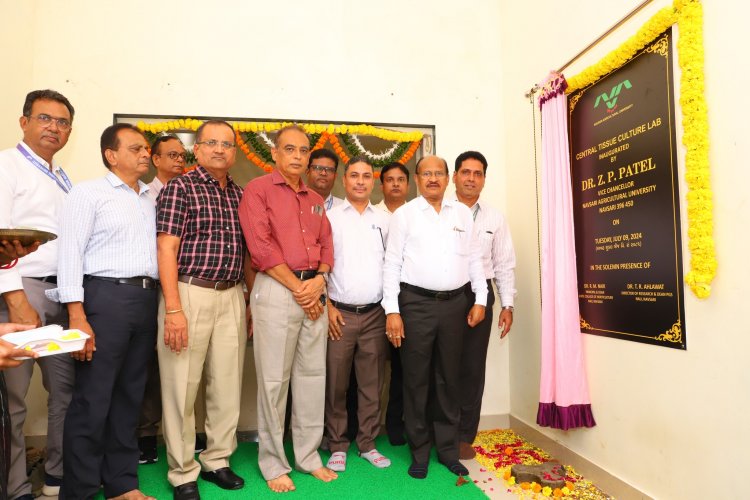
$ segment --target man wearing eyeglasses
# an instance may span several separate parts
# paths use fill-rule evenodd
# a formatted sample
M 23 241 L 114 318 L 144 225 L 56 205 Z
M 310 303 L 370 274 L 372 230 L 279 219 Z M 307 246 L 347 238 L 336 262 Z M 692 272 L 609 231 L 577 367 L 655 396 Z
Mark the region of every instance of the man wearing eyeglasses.
M 57 234 L 60 209 L 72 185 L 66 174 L 55 159 L 55 154 L 65 146 L 71 134 L 74 109 L 66 97 L 54 90 L 34 90 L 27 95 L 19 122 L 23 133 L 23 140 L 14 147 L 0 152 L 0 228 L 29 227 Z M 37 326 L 51 324 L 68 325 L 68 314 L 63 306 L 46 298 L 44 291 L 53 288 L 57 281 L 58 259 L 58 241 L 54 240 L 43 245 L 34 253 L 19 260 L 17 266 L 0 271 L 0 291 L 4 300 L 0 301 L 0 322 L 22 323 Z M 63 474 L 62 449 L 64 419 L 71 398 L 74 375 L 73 360 L 68 356 L 50 356 L 36 360 L 41 369 L 45 389 L 49 392 L 48 407 L 47 452 L 43 493 L 47 495 L 57 495 Z M 27 411 L 25 401 L 33 371 L 35 360 L 26 360 L 17 368 L 6 374 L 12 425 L 10 434 L 11 446 L 10 474 L 7 492 L 10 499 L 32 500 L 32 488 L 26 472 L 26 447 L 23 429 Z M 12 242 L 0 241 L 4 245 Z
M 59 499 L 92 499 L 103 485 L 105 497 L 123 500 L 153 500 L 140 492 L 137 471 L 138 450 L 135 429 L 146 380 L 146 368 L 151 357 L 156 333 L 156 313 L 158 296 L 155 221 L 155 208 L 146 194 L 148 188 L 140 179 L 149 169 L 148 143 L 142 131 L 127 122 L 106 127 L 100 139 L 102 160 L 109 171 L 105 177 L 80 184 L 73 188 L 63 207 L 60 218 L 59 270 L 58 287 L 47 291 L 47 297 L 67 305 L 71 327 L 89 335 L 82 350 L 71 354 L 75 360 L 75 384 L 72 399 L 66 415 L 64 437 L 64 477 Z
M 236 447 L 235 435 L 240 413 L 241 379 L 247 335 L 245 301 L 241 281 L 244 277 L 252 285 L 252 274 L 246 271 L 246 251 L 237 210 L 243 193 L 228 173 L 236 158 L 235 130 L 226 122 L 211 120 L 203 123 L 196 132 L 196 142 L 193 148 L 198 164 L 196 169 L 169 182 L 158 198 L 157 219 L 159 270 L 163 293 L 159 307 L 159 329 L 157 343 L 161 381 L 164 438 L 167 446 L 168 476 L 176 500 L 192 500 L 200 498 L 197 476 L 224 489 L 241 489 L 245 481 L 231 470 L 229 460 Z M 206 432 L 208 445 L 196 461 L 194 453 L 195 427 L 194 406 L 199 384 L 206 370 Z
M 172 179 L 182 174 L 185 167 L 186 155 L 184 146 L 178 137 L 171 135 L 162 135 L 155 140 L 151 147 L 151 161 L 157 173 L 153 180 L 148 184 L 149 188 L 149 195 L 155 203 L 158 196 L 165 185 Z
M 459 453 L 462 460 L 471 459 L 476 455 L 472 445 L 478 430 L 485 379 L 486 360 L 492 325 L 492 309 L 495 299 L 491 283 L 494 278 L 502 307 L 499 318 L 498 325 L 501 340 L 510 331 L 513 320 L 515 285 L 514 271 L 515 257 L 510 231 L 507 222 L 500 212 L 480 198 L 486 180 L 487 159 L 478 151 L 466 151 L 456 158 L 453 179 L 456 189 L 456 199 L 470 208 L 474 222 L 474 233 L 481 246 L 483 267 L 488 289 L 487 313 L 482 321 L 473 327 L 466 325 L 461 365 L 462 394 L 459 425 Z
M 459 377 L 464 325 L 474 326 L 484 319 L 487 290 L 479 248 L 474 236 L 472 214 L 466 206 L 444 196 L 448 183 L 448 167 L 444 159 L 434 156 L 421 158 L 416 167 L 417 186 L 421 195 L 396 211 L 392 216 L 384 268 L 384 293 L 383 304 L 387 317 L 385 333 L 394 347 L 400 348 L 404 382 L 404 419 L 407 438 L 412 454 L 412 463 L 408 470 L 409 475 L 419 480 L 427 477 L 431 443 L 431 426 L 439 461 L 453 473 L 460 476 L 468 474 L 467 468 L 460 463 L 458 451 L 458 424 L 462 384 Z M 468 300 L 471 292 L 476 295 L 473 304 Z
M 333 245 L 330 226 L 321 196 L 307 187 L 302 181 L 310 156 L 309 136 L 299 126 L 291 125 L 278 130 L 272 154 L 276 167 L 271 174 L 251 180 L 245 189 L 240 209 L 240 218 L 254 268 L 258 270 L 250 297 L 250 305 L 253 312 L 254 350 L 258 392 L 259 468 L 270 489 L 275 492 L 287 492 L 295 489 L 283 442 L 284 417 L 290 378 L 292 390 L 292 416 L 291 421 L 296 469 L 325 482 L 336 479 L 336 473 L 323 466 L 317 450 L 323 434 L 326 364 L 326 333 L 328 326 L 325 291 L 328 273 L 333 265 Z
M 338 158 L 334 152 L 324 148 L 313 151 L 310 155 L 307 171 L 307 186 L 312 190 L 319 194 L 324 200 L 324 206 L 327 211 L 343 202 L 343 199 L 335 197 L 331 194 L 337 175 Z

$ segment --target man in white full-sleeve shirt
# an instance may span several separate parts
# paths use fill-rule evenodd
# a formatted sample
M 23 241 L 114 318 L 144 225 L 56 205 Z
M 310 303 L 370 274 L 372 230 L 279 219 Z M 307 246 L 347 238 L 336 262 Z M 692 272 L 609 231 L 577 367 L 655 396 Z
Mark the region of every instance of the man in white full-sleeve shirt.
M 453 179 L 456 189 L 456 199 L 470 208 L 474 222 L 474 233 L 481 247 L 484 272 L 488 289 L 487 309 L 484 320 L 473 327 L 467 325 L 462 355 L 460 380 L 463 386 L 459 430 L 459 454 L 461 459 L 471 459 L 476 455 L 472 445 L 477 433 L 485 381 L 486 360 L 493 318 L 492 309 L 495 299 L 491 283 L 494 278 L 502 307 L 499 319 L 500 338 L 504 338 L 510 330 L 513 320 L 515 289 L 515 255 L 509 227 L 503 215 L 480 197 L 486 179 L 487 160 L 480 152 L 466 151 L 456 158 Z
M 391 461 L 378 452 L 374 442 L 380 427 L 380 395 L 383 385 L 388 343 L 385 336 L 385 315 L 380 303 L 382 299 L 382 273 L 390 215 L 374 207 L 368 200 L 374 186 L 374 173 L 372 163 L 365 157 L 354 157 L 345 165 L 343 178 L 346 195 L 345 201 L 327 213 L 332 226 L 335 262 L 328 284 L 328 318 L 329 322 L 327 354 L 325 424 L 331 456 L 326 466 L 333 471 L 344 471 L 350 442 L 347 436 L 348 417 L 346 401 L 352 367 L 356 373 L 358 401 L 357 410 L 358 431 L 356 441 L 360 455 L 377 468 L 389 467 Z
M 14 147 L 0 152 L 0 228 L 34 228 L 57 234 L 59 213 L 72 184 L 54 157 L 66 144 L 71 133 L 74 109 L 66 97 L 52 90 L 35 90 L 27 95 L 20 120 L 24 139 Z M 58 243 L 54 240 L 43 245 L 34 253 L 19 260 L 14 268 L 0 270 L 0 322 L 22 323 L 37 326 L 52 324 L 67 326 L 68 318 L 64 307 L 46 298 L 44 291 L 55 286 L 58 266 Z M 47 459 L 45 465 L 45 484 L 42 491 L 44 495 L 57 495 L 63 474 L 62 453 L 63 425 L 72 390 L 74 374 L 73 361 L 67 356 L 50 356 L 36 359 L 41 369 L 44 386 L 48 393 Z M 32 487 L 26 472 L 26 447 L 23 429 L 27 411 L 25 399 L 32 376 L 35 360 L 26 360 L 17 368 L 5 374 L 8 391 L 11 422 L 11 447 L 9 479 L 6 491 L 9 499 L 33 500 Z
M 158 297 L 155 208 L 148 194 L 148 187 L 139 179 L 148 171 L 149 159 L 148 144 L 142 132 L 131 125 L 120 123 L 106 128 L 101 137 L 101 151 L 104 164 L 110 171 L 105 177 L 76 185 L 61 211 L 60 230 L 58 288 L 46 292 L 49 297 L 67 305 L 71 327 L 89 334 L 84 349 L 75 353 L 75 387 L 65 422 L 64 437 L 64 479 L 59 498 L 76 499 L 94 498 L 103 484 L 104 497 L 125 500 L 151 499 L 139 491 L 137 471 L 139 453 L 135 431 L 146 380 L 146 368 L 154 352 L 157 324 Z
M 444 159 L 429 155 L 417 162 L 416 175 L 420 196 L 398 209 L 392 216 L 384 270 L 384 291 L 383 306 L 387 315 L 386 334 L 395 348 L 400 346 L 404 378 L 404 418 L 407 438 L 412 454 L 412 463 L 408 471 L 413 478 L 423 479 L 427 476 L 432 430 L 439 461 L 456 475 L 465 475 L 469 472 L 458 460 L 458 426 L 462 385 L 459 376 L 460 363 L 465 324 L 476 325 L 484 319 L 487 291 L 479 246 L 474 238 L 472 214 L 466 206 L 444 196 L 448 181 L 448 167 Z M 433 395 L 428 416 L 428 400 L 432 391 Z M 473 305 L 468 297 L 472 291 L 474 295 Z

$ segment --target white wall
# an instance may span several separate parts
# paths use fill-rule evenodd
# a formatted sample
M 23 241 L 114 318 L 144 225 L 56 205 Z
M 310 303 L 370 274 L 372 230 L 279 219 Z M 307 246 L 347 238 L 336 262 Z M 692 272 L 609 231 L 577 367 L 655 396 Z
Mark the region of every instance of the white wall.
M 750 376 L 746 360 L 750 340 L 744 316 L 750 273 L 746 264 L 748 196 L 746 187 L 750 180 L 746 156 L 748 129 L 744 111 L 744 84 L 750 75 L 744 52 L 750 44 L 745 20 L 750 11 L 746 4 L 737 0 L 721 2 L 705 1 L 706 92 L 709 115 L 716 246 L 719 268 L 710 299 L 700 301 L 686 288 L 686 314 L 687 352 L 587 335 L 583 336 L 593 410 L 598 425 L 592 429 L 563 432 L 540 428 L 546 434 L 653 497 L 663 499 L 740 498 L 750 439 L 746 415 L 750 407 Z M 536 254 L 533 205 L 534 187 L 531 108 L 523 93 L 601 34 L 639 2 L 604 3 L 594 0 L 580 0 L 563 4 L 546 0 L 534 4 L 534 10 L 522 2 L 504 2 L 501 11 L 503 29 L 503 110 L 507 121 L 505 143 L 516 146 L 505 150 L 508 180 L 508 206 L 528 208 L 510 215 L 515 224 L 528 227 L 529 233 L 514 234 L 519 254 Z M 532 316 L 518 314 L 518 330 L 511 340 L 511 414 L 534 426 L 538 401 L 540 325 L 538 289 L 520 286 L 519 302 L 536 311 Z M 658 8 L 670 4 L 659 0 L 566 72 L 570 77 L 591 64 L 636 31 Z M 527 284 L 538 283 L 538 265 L 528 259 L 520 261 L 519 280 Z M 689 252 L 684 252 L 684 266 L 689 266 Z M 513 26 L 524 25 L 522 32 Z
M 488 1 L 453 2 L 446 0 L 355 2 L 336 0 L 322 4 L 291 0 L 281 4 L 224 0 L 215 2 L 134 0 L 123 2 L 34 0 L 23 3 L 1 0 L 0 44 L 4 52 L 17 54 L 8 66 L 18 77 L 4 79 L 0 135 L 2 147 L 11 147 L 20 136 L 17 120 L 25 93 L 32 88 L 53 88 L 65 94 L 77 109 L 71 140 L 59 156 L 74 182 L 105 174 L 98 148 L 99 133 L 112 122 L 113 113 L 171 114 L 429 124 L 436 124 L 437 152 L 451 161 L 466 148 L 482 150 L 493 164 L 485 194 L 501 209 L 506 209 L 502 159 L 504 136 L 500 56 L 499 3 Z M 510 412 L 507 341 L 494 341 L 491 350 L 484 413 L 502 414 Z M 242 428 L 255 428 L 255 383 L 252 354 L 249 350 Z M 26 431 L 33 435 L 45 433 L 43 415 L 35 415 Z M 37 385 L 30 398 L 41 402 L 44 396 Z

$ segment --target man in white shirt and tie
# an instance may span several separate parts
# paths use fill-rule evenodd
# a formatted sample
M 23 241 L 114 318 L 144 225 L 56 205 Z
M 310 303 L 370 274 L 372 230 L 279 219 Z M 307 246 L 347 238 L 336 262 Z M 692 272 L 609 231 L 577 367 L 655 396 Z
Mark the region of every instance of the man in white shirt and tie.
M 71 134 L 74 109 L 66 97 L 54 90 L 36 90 L 27 94 L 20 123 L 24 139 L 14 147 L 0 152 L 0 228 L 29 227 L 57 234 L 59 213 L 72 184 L 54 157 L 66 144 Z M 34 253 L 20 260 L 15 267 L 0 271 L 0 321 L 35 325 L 58 324 L 67 328 L 68 316 L 64 307 L 46 298 L 45 291 L 55 286 L 58 272 L 58 242 L 54 240 L 43 245 Z M 47 459 L 45 465 L 45 484 L 42 491 L 44 495 L 56 496 L 63 476 L 62 449 L 64 419 L 72 393 L 74 376 L 73 360 L 67 356 L 49 356 L 36 360 L 41 369 L 44 386 L 48 393 Z M 10 412 L 12 425 L 10 434 L 11 446 L 10 468 L 7 494 L 10 499 L 33 500 L 32 487 L 26 472 L 26 447 L 23 429 L 27 411 L 25 400 L 33 372 L 35 360 L 26 360 L 17 368 L 6 373 Z
M 332 227 L 335 259 L 328 286 L 329 339 L 327 349 L 325 424 L 331 456 L 327 464 L 328 469 L 340 472 L 345 470 L 347 454 L 350 442 L 347 436 L 348 417 L 346 401 L 352 367 L 356 373 L 358 401 L 357 410 L 358 430 L 356 440 L 360 455 L 377 468 L 390 467 L 390 460 L 378 452 L 374 442 L 380 427 L 380 395 L 384 379 L 384 370 L 387 353 L 387 340 L 383 333 L 385 329 L 385 315 L 380 303 L 382 299 L 382 270 L 388 233 L 389 215 L 368 202 L 374 185 L 374 171 L 370 161 L 364 156 L 352 158 L 344 168 L 344 185 L 346 193 L 345 201 L 327 213 Z
M 514 298 L 516 292 L 514 275 L 515 255 L 509 227 L 503 215 L 480 197 L 486 178 L 487 160 L 480 152 L 466 151 L 456 158 L 453 179 L 456 189 L 456 199 L 470 208 L 474 222 L 474 233 L 481 246 L 483 267 L 488 289 L 487 309 L 484 320 L 472 328 L 467 325 L 462 354 L 460 379 L 463 387 L 459 428 L 459 454 L 461 459 L 471 459 L 476 455 L 472 445 L 477 433 L 485 381 L 486 358 L 492 325 L 492 309 L 495 299 L 491 283 L 494 278 L 502 307 L 498 324 L 501 339 L 507 335 L 513 322 Z
M 429 155 L 417 162 L 416 173 L 420 196 L 397 210 L 392 216 L 384 269 L 384 291 L 383 306 L 387 315 L 386 334 L 395 348 L 400 346 L 404 377 L 404 421 L 412 458 L 409 475 L 419 480 L 427 477 L 432 431 L 439 461 L 456 475 L 465 475 L 469 472 L 458 460 L 458 427 L 462 386 L 459 376 L 465 324 L 473 327 L 484 319 L 487 293 L 479 246 L 474 237 L 472 215 L 467 206 L 444 197 L 448 182 L 448 167 L 444 159 Z M 432 391 L 434 395 L 428 414 L 428 401 Z M 473 306 L 469 297 L 472 291 L 474 295 Z

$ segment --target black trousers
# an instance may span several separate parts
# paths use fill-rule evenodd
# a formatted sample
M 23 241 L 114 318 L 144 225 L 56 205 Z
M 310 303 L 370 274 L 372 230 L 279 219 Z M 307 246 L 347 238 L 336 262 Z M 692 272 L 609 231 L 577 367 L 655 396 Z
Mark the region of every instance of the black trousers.
M 473 443 L 478 430 L 484 387 L 488 346 L 493 323 L 492 307 L 495 301 L 491 280 L 487 280 L 488 292 L 486 312 L 484 320 L 472 328 L 465 324 L 466 332 L 464 338 L 460 374 L 460 380 L 462 384 L 459 432 L 459 442 Z M 470 303 L 475 302 L 474 294 L 470 292 Z
M 388 434 L 396 436 L 404 434 L 404 421 L 403 372 L 400 354 L 400 349 L 395 348 L 389 343 L 390 352 L 391 368 L 391 373 L 389 391 L 389 398 L 386 413 L 385 423 Z
M 424 463 L 428 461 L 431 447 L 430 430 L 431 426 L 439 459 L 444 462 L 458 460 L 458 429 L 462 385 L 459 377 L 466 318 L 469 308 L 469 298 L 464 292 L 447 300 L 436 300 L 402 289 L 399 295 L 399 305 L 405 331 L 405 338 L 400 349 L 403 375 L 404 417 L 407 439 L 415 462 Z
M 158 290 L 148 290 L 135 286 L 92 279 L 84 280 L 84 308 L 89 322 L 95 334 L 96 348 L 92 361 L 75 362 L 76 375 L 73 396 L 66 415 L 63 440 L 63 461 L 64 475 L 60 498 L 83 500 L 93 498 L 103 484 L 105 498 L 114 497 L 138 488 L 137 470 L 139 454 L 137 443 L 136 429 L 147 376 L 147 367 L 154 353 L 157 323 Z

